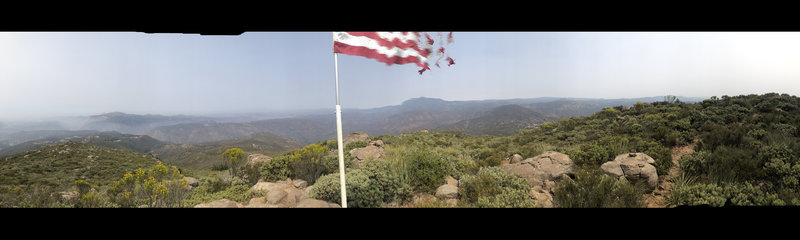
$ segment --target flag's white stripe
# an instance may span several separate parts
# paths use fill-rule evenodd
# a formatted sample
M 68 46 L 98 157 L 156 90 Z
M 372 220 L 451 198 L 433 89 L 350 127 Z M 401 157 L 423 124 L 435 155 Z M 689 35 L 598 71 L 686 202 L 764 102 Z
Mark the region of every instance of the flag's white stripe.
M 340 42 L 347 45 L 365 47 L 374 50 L 378 53 L 391 57 L 398 56 L 402 58 L 410 56 L 414 56 L 421 60 L 419 62 L 423 62 L 427 61 L 427 56 L 422 56 L 419 52 L 412 48 L 402 49 L 397 47 L 389 48 L 382 46 L 375 40 L 367 37 L 359 36 L 353 36 L 344 32 L 338 32 L 334 35 L 336 36 L 335 41 Z
M 409 41 L 416 41 L 417 39 L 416 35 L 412 32 L 406 32 L 408 33 L 404 34 L 401 32 L 377 32 L 378 36 L 379 36 L 390 41 L 394 40 L 395 38 L 399 38 L 401 42 L 406 43 Z

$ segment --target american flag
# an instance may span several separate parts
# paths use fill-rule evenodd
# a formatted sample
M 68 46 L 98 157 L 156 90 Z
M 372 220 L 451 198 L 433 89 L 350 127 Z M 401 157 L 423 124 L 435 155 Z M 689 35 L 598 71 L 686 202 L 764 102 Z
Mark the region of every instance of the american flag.
M 435 40 L 425 32 L 424 37 L 418 32 L 334 32 L 334 52 L 343 54 L 360 56 L 375 59 L 388 65 L 414 63 L 423 68 L 418 72 L 421 74 L 426 70 L 430 70 L 427 60 L 435 53 L 431 50 Z M 444 47 L 440 47 L 437 54 L 444 55 Z M 453 60 L 448 55 L 447 60 L 449 62 L 448 66 L 454 64 Z M 450 32 L 447 43 L 452 42 L 452 34 Z

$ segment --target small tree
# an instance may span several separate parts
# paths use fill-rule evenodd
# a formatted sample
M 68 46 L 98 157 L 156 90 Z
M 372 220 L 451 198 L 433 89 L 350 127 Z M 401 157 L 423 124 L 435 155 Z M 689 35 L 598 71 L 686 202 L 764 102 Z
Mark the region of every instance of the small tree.
M 223 159 L 228 167 L 229 172 L 231 178 L 235 176 L 237 165 L 245 158 L 245 154 L 243 150 L 239 148 L 230 148 L 225 151 L 222 155 Z
M 296 177 L 307 181 L 312 184 L 323 174 L 326 169 L 326 162 L 328 159 L 324 157 L 328 154 L 328 148 L 320 144 L 311 144 L 290 155 L 290 159 L 292 171 Z

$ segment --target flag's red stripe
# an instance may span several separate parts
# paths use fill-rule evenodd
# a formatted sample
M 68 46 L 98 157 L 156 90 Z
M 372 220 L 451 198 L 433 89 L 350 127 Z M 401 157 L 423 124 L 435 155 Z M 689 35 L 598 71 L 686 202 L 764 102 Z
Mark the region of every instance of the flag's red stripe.
M 416 41 L 409 41 L 404 43 L 398 38 L 393 39 L 391 41 L 380 37 L 377 32 L 346 32 L 353 36 L 362 36 L 370 38 L 377 41 L 379 45 L 389 48 L 397 47 L 402 49 L 411 48 L 419 52 L 422 56 L 426 56 L 432 51 L 425 49 L 427 50 L 420 49 Z M 414 34 L 419 38 L 419 33 Z
M 419 58 L 415 56 L 400 57 L 400 56 L 389 57 L 386 55 L 379 53 L 375 50 L 364 47 L 358 46 L 353 46 L 338 42 L 334 42 L 334 52 L 339 53 L 351 55 L 361 56 L 378 60 L 378 61 L 386 63 L 387 65 L 396 64 L 416 63 L 419 67 L 426 67 L 426 64 L 420 62 Z

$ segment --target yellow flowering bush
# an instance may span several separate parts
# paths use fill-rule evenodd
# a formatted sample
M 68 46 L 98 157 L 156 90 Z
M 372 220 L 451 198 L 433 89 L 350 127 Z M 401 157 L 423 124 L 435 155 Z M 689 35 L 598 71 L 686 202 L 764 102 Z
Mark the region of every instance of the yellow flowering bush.
M 131 173 L 127 173 L 119 180 L 114 182 L 108 194 L 113 202 L 122 207 L 135 207 L 143 205 L 150 207 L 182 207 L 183 200 L 188 190 L 188 182 L 183 174 L 181 174 L 179 169 L 175 166 L 169 167 L 161 163 L 159 163 L 145 170 L 140 168 Z

